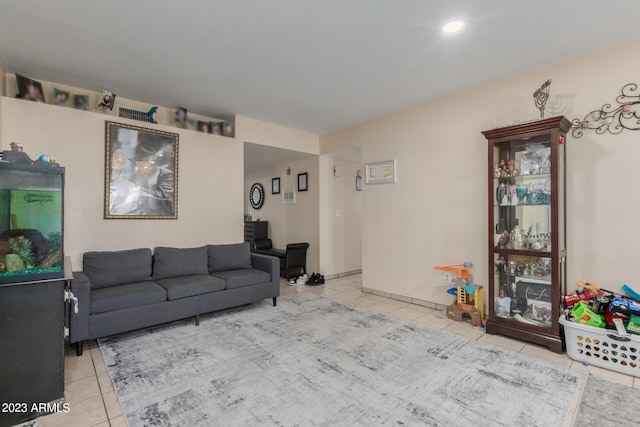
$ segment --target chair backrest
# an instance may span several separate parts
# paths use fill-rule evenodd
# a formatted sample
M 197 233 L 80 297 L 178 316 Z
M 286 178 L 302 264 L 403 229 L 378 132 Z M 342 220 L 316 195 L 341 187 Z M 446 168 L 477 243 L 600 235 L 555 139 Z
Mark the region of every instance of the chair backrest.
M 291 267 L 301 267 L 306 266 L 306 254 L 309 244 L 307 243 L 294 243 L 290 244 L 287 244 L 286 249 L 285 258 L 286 266 L 290 268 Z
M 253 249 L 256 250 L 267 250 L 272 249 L 272 240 L 270 239 L 257 239 L 259 240 L 254 240 L 252 241 Z

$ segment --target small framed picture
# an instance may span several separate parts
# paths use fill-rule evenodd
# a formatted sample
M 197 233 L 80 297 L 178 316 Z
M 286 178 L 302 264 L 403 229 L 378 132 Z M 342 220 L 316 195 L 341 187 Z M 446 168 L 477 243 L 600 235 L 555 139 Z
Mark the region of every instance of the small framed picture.
M 17 98 L 34 101 L 35 102 L 45 102 L 44 94 L 43 89 L 41 82 L 32 79 L 28 77 L 19 74 L 15 74 L 16 78 L 18 87 L 18 95 L 16 95 Z
M 177 107 L 175 111 L 175 121 L 178 127 L 183 128 L 186 126 L 187 114 L 187 109 L 183 107 Z
M 60 89 L 56 88 L 53 89 L 54 95 L 54 105 L 68 107 L 70 107 L 71 95 L 68 91 L 64 91 Z
M 374 163 L 366 163 L 365 168 L 366 184 L 371 184 L 396 183 L 396 160 L 389 160 L 391 161 L 386 161 Z
M 280 177 L 276 177 L 278 178 L 272 178 L 272 194 L 280 194 Z
M 210 125 L 208 121 L 197 121 L 197 130 L 200 132 L 206 133 L 210 133 Z
M 298 191 L 300 192 L 309 190 L 308 189 L 308 173 L 304 172 L 306 173 L 301 173 L 297 175 L 298 183 Z
M 73 95 L 73 105 L 75 109 L 87 111 L 88 110 L 89 102 L 89 96 L 87 95 Z
M 292 188 L 287 188 L 283 190 L 282 197 L 282 204 L 295 204 L 296 202 L 295 194 L 295 190 Z

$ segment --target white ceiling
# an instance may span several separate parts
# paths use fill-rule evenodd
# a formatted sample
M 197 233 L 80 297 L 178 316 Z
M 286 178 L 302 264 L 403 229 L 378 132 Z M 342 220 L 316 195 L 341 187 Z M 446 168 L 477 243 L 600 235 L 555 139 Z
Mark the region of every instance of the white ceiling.
M 201 0 L 167 1 L 135 0 L 85 1 L 0 0 L 0 52 L 7 70 L 40 79 L 96 91 L 108 89 L 122 97 L 167 107 L 183 106 L 192 112 L 214 117 L 236 114 L 318 134 L 323 134 L 516 73 L 640 37 L 640 0 L 555 0 Z M 245 171 L 270 166 L 275 162 L 300 159 L 299 153 L 245 144 Z M 440 27 L 450 19 L 463 19 L 467 24 L 459 34 L 443 34 Z
M 640 37 L 640 0 L 535 0 L 200 0 L 168 1 L 135 0 L 85 1 L 0 0 L 0 51 L 8 71 L 91 90 L 108 89 L 122 97 L 167 107 L 182 106 L 193 112 L 213 116 L 237 114 L 315 133 L 321 134 L 416 105 L 438 97 L 529 69 Z M 446 35 L 439 30 L 444 22 L 453 18 L 466 20 L 466 26 L 461 33 Z

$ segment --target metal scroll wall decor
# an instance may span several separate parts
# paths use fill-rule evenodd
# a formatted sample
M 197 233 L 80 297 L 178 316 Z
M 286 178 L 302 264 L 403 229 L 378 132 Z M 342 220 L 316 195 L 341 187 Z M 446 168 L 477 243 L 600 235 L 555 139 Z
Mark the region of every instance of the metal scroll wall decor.
M 576 138 L 583 136 L 585 130 L 595 130 L 596 134 L 602 134 L 609 132 L 612 134 L 618 134 L 625 130 L 640 130 L 640 116 L 638 107 L 633 107 L 640 104 L 640 91 L 638 91 L 638 85 L 634 83 L 629 83 L 622 87 L 621 94 L 616 97 L 617 105 L 605 104 L 599 109 L 593 111 L 588 114 L 581 120 L 577 118 L 572 120 L 572 136 Z
M 534 92 L 533 97 L 535 102 L 535 106 L 540 110 L 540 118 L 543 119 L 544 115 L 545 106 L 549 98 L 550 86 L 552 81 L 549 79 L 544 83 Z

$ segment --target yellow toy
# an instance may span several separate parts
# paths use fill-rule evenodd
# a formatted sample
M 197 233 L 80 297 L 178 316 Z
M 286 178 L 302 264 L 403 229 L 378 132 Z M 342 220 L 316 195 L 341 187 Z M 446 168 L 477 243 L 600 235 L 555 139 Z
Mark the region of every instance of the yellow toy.
M 484 316 L 484 298 L 483 287 L 479 285 L 467 284 L 469 276 L 469 268 L 473 265 L 469 261 L 462 264 L 447 266 L 437 266 L 433 269 L 455 273 L 458 277 L 453 281 L 457 285 L 455 289 L 456 302 L 447 307 L 447 317 L 453 320 L 462 321 L 462 317 L 465 315 L 469 316 L 473 326 L 479 326 Z

